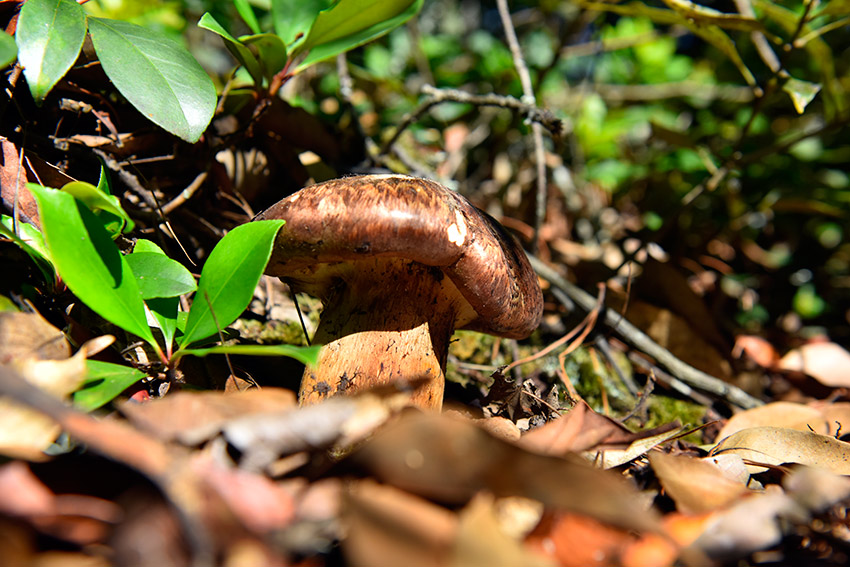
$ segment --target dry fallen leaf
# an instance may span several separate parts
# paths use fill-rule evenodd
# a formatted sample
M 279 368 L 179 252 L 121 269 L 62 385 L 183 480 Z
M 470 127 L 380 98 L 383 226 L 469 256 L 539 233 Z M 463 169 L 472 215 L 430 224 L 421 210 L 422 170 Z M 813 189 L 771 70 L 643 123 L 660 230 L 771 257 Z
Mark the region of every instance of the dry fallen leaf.
M 829 433 L 827 423 L 821 411 L 802 404 L 781 401 L 766 404 L 755 408 L 737 413 L 730 418 L 718 434 L 717 439 L 721 440 L 736 432 L 753 427 L 764 426 L 771 426 L 789 428 L 804 431 L 812 431 L 823 434 Z
M 711 450 L 711 455 L 731 453 L 737 454 L 749 462 L 748 469 L 753 473 L 763 472 L 765 468 L 757 464 L 778 465 L 789 463 L 796 463 L 824 469 L 839 474 L 850 474 L 850 444 L 830 437 L 807 431 L 775 427 L 754 427 L 737 432 L 724 439 Z
M 123 403 L 120 408 L 130 421 L 140 428 L 152 433 L 162 440 L 177 440 L 186 445 L 195 445 L 207 440 L 217 434 L 225 423 L 236 418 L 253 414 L 284 411 L 295 407 L 296 403 L 294 391 L 278 388 L 262 388 L 227 394 L 218 391 L 196 392 L 179 392 L 143 404 L 133 403 Z
M 728 506 L 749 492 L 746 485 L 727 478 L 719 468 L 707 460 L 681 455 L 675 455 L 652 451 L 649 455 L 650 463 L 667 495 L 675 501 L 678 510 L 685 513 L 696 514 L 713 511 Z
M 368 480 L 352 483 L 344 495 L 341 521 L 346 535 L 342 542 L 343 551 L 350 565 L 368 565 L 372 567 L 438 567 L 447 565 L 457 533 L 458 520 L 455 514 L 444 508 L 390 486 L 384 486 Z
M 657 529 L 656 516 L 642 505 L 637 492 L 617 475 L 594 468 L 580 457 L 554 458 L 531 453 L 494 437 L 466 421 L 408 411 L 389 426 L 384 428 L 350 456 L 349 462 L 370 473 L 382 481 L 427 498 L 453 504 L 464 504 L 482 489 L 499 496 L 519 496 L 539 501 L 548 507 L 577 512 L 617 526 L 640 531 Z
M 714 515 L 710 521 L 706 522 L 704 530 L 693 546 L 714 560 L 731 560 L 774 545 L 781 540 L 783 533 L 781 520 L 800 522 L 805 520 L 807 516 L 805 510 L 777 486 L 768 486 L 764 493 L 755 493 L 749 497 L 741 500 L 729 509 Z
M 790 351 L 779 361 L 779 369 L 802 372 L 814 378 L 823 385 L 836 388 L 843 387 L 850 387 L 850 352 L 833 342 L 811 342 Z
M 448 565 L 455 567 L 491 567 L 495 565 L 520 565 L 530 567 L 542 567 L 553 566 L 554 563 L 504 532 L 499 523 L 498 512 L 494 498 L 490 494 L 480 493 L 459 513 L 459 523 L 455 542 L 453 546 L 451 559 Z

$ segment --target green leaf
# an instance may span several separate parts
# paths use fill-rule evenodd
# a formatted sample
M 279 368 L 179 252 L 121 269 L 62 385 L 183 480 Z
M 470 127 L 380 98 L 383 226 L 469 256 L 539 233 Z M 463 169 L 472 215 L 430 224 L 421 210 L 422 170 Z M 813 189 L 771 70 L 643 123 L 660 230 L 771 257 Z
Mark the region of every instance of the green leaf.
M 86 25 L 84 12 L 78 4 L 71 0 L 31 0 L 24 3 L 21 9 L 17 25 L 16 36 L 18 52 L 18 59 L 24 69 L 24 73 L 34 100 L 39 104 L 76 61 L 86 35 Z
M 287 62 L 287 54 L 286 47 L 281 38 L 276 35 L 267 33 L 247 36 L 241 36 L 239 39 L 245 44 L 257 50 L 257 57 L 264 76 L 269 80 L 278 72 L 283 69 Z
M 160 254 L 165 256 L 165 253 L 158 245 L 151 241 L 146 239 L 138 239 L 135 244 L 132 252 L 148 252 Z
M 83 203 L 92 211 L 103 211 L 114 217 L 117 222 L 118 226 L 113 228 L 109 224 L 109 218 L 103 220 L 108 231 L 116 237 L 122 232 L 129 231 L 134 228 L 134 223 L 129 216 L 123 209 L 117 197 L 105 193 L 98 187 L 86 182 L 74 181 L 63 186 L 61 190 L 70 194 Z
M 205 13 L 197 24 L 202 28 L 217 34 L 223 39 L 225 47 L 248 72 L 257 86 L 262 85 L 263 74 L 259 62 L 249 48 L 245 46 L 242 42 L 230 35 L 224 27 L 216 21 L 211 14 Z
M 317 345 L 309 346 L 279 345 L 221 345 L 205 348 L 194 348 L 182 350 L 175 355 L 176 359 L 187 354 L 202 357 L 211 354 L 228 354 L 258 356 L 288 356 L 308 365 L 317 365 L 318 356 L 321 346 Z
M 291 45 L 297 40 L 303 40 L 321 10 L 327 9 L 332 4 L 331 0 L 272 0 L 272 12 L 275 32 L 280 36 L 286 45 Z
M 88 412 L 96 409 L 111 401 L 129 387 L 143 379 L 146 375 L 144 372 L 129 366 L 94 360 L 86 360 L 88 373 L 82 388 L 73 394 L 73 403 L 77 409 Z
M 175 297 L 195 291 L 197 287 L 193 276 L 182 264 L 164 255 L 153 252 L 141 252 L 136 251 L 124 257 L 136 279 L 143 299 Z
M 17 46 L 13 37 L 4 32 L 0 32 L 0 67 L 5 67 L 14 62 L 17 57 Z
M 331 7 L 319 13 L 305 40 L 296 47 L 294 55 L 305 52 L 309 52 L 297 67 L 296 72 L 318 62 L 332 57 L 366 43 L 383 35 L 406 22 L 420 10 L 424 0 L 340 0 Z
M 88 208 L 69 193 L 43 187 L 30 183 L 27 187 L 37 198 L 43 231 L 50 257 L 57 271 L 68 287 L 80 300 L 106 320 L 147 341 L 159 351 L 146 319 L 144 306 L 136 280 L 123 257 L 100 221 Z
M 237 11 L 252 32 L 256 34 L 261 33 L 260 25 L 248 0 L 234 0 L 234 4 Z
M 797 112 L 801 115 L 805 110 L 806 106 L 812 101 L 821 89 L 819 84 L 801 80 L 789 76 L 782 88 L 790 97 Z
M 89 29 L 95 50 L 104 70 L 119 92 L 144 115 L 159 126 L 189 142 L 197 141 L 211 120 L 216 106 L 216 91 L 211 79 L 186 49 L 163 34 L 127 22 L 89 17 Z
M 272 220 L 251 222 L 237 227 L 228 233 L 216 246 L 210 254 L 202 270 L 197 292 L 188 315 L 185 333 L 179 342 L 181 347 L 185 347 L 196 341 L 210 337 L 233 322 L 245 309 L 250 302 L 255 288 L 270 258 L 276 234 L 285 222 Z
M 178 321 L 179 297 L 170 297 L 168 298 L 153 298 L 146 301 L 147 306 L 158 327 L 162 333 L 165 346 L 166 346 L 166 356 L 170 361 L 173 342 L 178 325 Z
M 18 236 L 14 232 L 14 224 L 11 216 L 4 215 L 0 215 L 0 234 L 14 241 L 33 261 L 41 272 L 44 277 L 46 282 L 55 282 L 55 274 L 42 234 L 37 228 L 30 224 L 26 223 L 18 223 Z

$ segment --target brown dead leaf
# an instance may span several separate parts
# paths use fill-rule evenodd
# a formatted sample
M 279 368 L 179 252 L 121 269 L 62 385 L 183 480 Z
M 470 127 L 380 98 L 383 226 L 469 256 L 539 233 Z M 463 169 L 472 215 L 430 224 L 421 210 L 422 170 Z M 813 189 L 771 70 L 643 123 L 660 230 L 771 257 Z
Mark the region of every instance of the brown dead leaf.
M 21 166 L 21 161 L 18 149 L 11 141 L 4 138 L 0 141 L 0 149 L 2 149 L 2 163 L 0 163 L 0 200 L 5 206 L 7 210 L 14 210 L 16 201 L 21 220 L 39 225 L 39 220 L 37 204 L 33 196 L 26 188 L 28 178 L 25 168 Z
M 296 404 L 295 395 L 292 391 L 280 388 L 262 388 L 227 394 L 218 391 L 196 392 L 180 392 L 142 404 L 132 403 L 123 403 L 120 408 L 132 423 L 164 440 L 176 440 L 187 445 L 195 445 L 207 440 L 217 434 L 225 423 L 236 418 L 255 414 L 285 411 L 294 408 Z
M 806 431 L 810 430 L 822 434 L 828 433 L 828 424 L 821 411 L 802 404 L 779 401 L 737 413 L 730 418 L 718 434 L 717 439 L 721 440 L 741 430 L 761 426 L 770 426 L 781 427 Z
M 811 342 L 790 351 L 779 361 L 779 369 L 802 372 L 814 378 L 823 385 L 834 388 L 845 387 L 850 387 L 850 352 L 833 342 Z
M 215 464 L 207 456 L 199 455 L 192 459 L 190 466 L 191 470 L 206 486 L 210 487 L 237 517 L 242 525 L 257 534 L 265 534 L 285 527 L 293 520 L 295 506 L 291 494 L 266 477 L 237 469 L 228 469 Z
M 742 499 L 729 509 L 715 514 L 710 521 L 705 523 L 705 529 L 692 546 L 714 560 L 732 560 L 772 546 L 779 542 L 783 535 L 782 528 L 786 521 L 801 522 L 807 518 L 805 510 L 777 486 L 768 486 L 764 493 L 753 493 L 750 497 Z
M 550 421 L 543 426 L 531 430 L 524 435 L 519 444 L 523 448 L 544 455 L 564 455 L 571 452 L 577 453 L 598 446 L 618 433 L 632 433 L 615 421 L 592 410 L 584 401 L 580 401 L 570 411 L 558 418 Z
M 453 567 L 491 567 L 495 565 L 521 565 L 531 567 L 543 567 L 555 565 L 541 554 L 534 552 L 520 541 L 506 534 L 500 524 L 495 499 L 489 494 L 479 493 L 459 514 L 459 524 L 451 558 L 448 564 Z
M 539 501 L 548 507 L 577 512 L 618 526 L 639 530 L 653 530 L 656 526 L 656 518 L 643 507 L 636 492 L 616 475 L 592 467 L 579 457 L 555 458 L 534 454 L 496 438 L 467 422 L 442 416 L 408 412 L 382 430 L 350 456 L 349 461 L 368 471 L 382 481 L 416 494 L 443 502 L 458 504 L 467 503 L 478 491 L 485 490 L 499 496 L 519 496 Z
M 369 479 L 352 483 L 344 495 L 341 521 L 346 535 L 341 543 L 343 551 L 350 565 L 368 565 L 372 567 L 439 567 L 448 565 L 458 528 L 458 520 L 455 514 L 441 507 L 392 487 L 380 485 Z
M 0 312 L 0 364 L 9 364 L 16 360 L 30 359 L 49 360 L 64 359 L 70 357 L 70 347 L 62 331 L 48 322 L 37 313 L 8 312 Z
M 766 470 L 757 464 L 776 465 L 795 463 L 823 469 L 839 474 L 850 475 L 850 444 L 841 441 L 829 436 L 821 435 L 812 432 L 778 427 L 754 427 L 737 432 L 724 439 L 711 450 L 711 455 L 731 453 L 737 454 L 753 465 L 747 465 L 752 474 Z
M 772 344 L 765 339 L 761 337 L 753 335 L 740 335 L 735 338 L 735 342 L 732 353 L 735 358 L 740 358 L 745 357 L 759 366 L 763 368 L 771 369 L 775 367 L 779 360 L 779 356 Z
M 648 455 L 650 463 L 666 493 L 674 500 L 679 511 L 690 514 L 698 514 L 712 511 L 726 507 L 748 492 L 746 485 L 727 478 L 722 471 L 709 461 L 683 455 L 675 455 L 658 452 L 653 452 Z
M 566 513 L 547 516 L 527 540 L 528 544 L 539 552 L 555 560 L 563 567 L 615 567 L 621 565 L 621 553 L 637 541 L 637 537 L 627 531 L 613 528 L 588 517 Z M 663 563 L 652 567 L 664 567 Z
M 827 423 L 828 430 L 824 433 L 836 437 L 850 433 L 850 402 L 839 402 L 835 403 L 823 402 L 814 402 L 809 404 L 820 411 Z
M 225 423 L 222 427 L 223 437 L 242 453 L 239 467 L 253 471 L 265 470 L 281 456 L 301 451 L 326 447 L 337 444 L 343 447 L 355 443 L 370 434 L 390 417 L 397 403 L 403 402 L 407 394 L 394 398 L 384 398 L 369 394 L 356 396 L 331 398 L 323 403 L 283 412 L 265 413 L 244 416 Z

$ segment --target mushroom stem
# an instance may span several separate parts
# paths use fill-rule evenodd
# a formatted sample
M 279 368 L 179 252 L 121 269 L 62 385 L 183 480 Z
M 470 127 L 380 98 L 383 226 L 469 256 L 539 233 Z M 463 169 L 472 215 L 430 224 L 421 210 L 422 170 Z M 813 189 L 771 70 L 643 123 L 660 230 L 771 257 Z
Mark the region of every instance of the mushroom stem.
M 459 316 L 463 316 L 460 295 L 454 285 L 438 269 L 411 262 L 385 259 L 357 262 L 352 268 L 342 268 L 322 299 L 325 306 L 314 340 L 315 344 L 323 344 L 316 367 L 305 370 L 299 394 L 301 404 L 312 404 L 339 393 L 350 393 L 385 385 L 411 390 L 411 403 L 419 407 L 438 409 L 442 406 L 445 366 L 449 342 Z

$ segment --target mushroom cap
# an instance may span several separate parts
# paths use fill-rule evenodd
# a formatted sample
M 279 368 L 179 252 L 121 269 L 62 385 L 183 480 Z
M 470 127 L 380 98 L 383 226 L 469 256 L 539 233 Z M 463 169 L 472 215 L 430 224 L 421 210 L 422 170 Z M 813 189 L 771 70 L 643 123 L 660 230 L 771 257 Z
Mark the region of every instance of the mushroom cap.
M 455 192 L 431 180 L 399 175 L 365 175 L 337 179 L 307 187 L 282 200 L 256 216 L 255 220 L 282 219 L 287 221 L 278 234 L 271 260 L 266 269 L 267 274 L 302 283 L 310 282 L 313 286 L 299 285 L 306 291 L 315 291 L 331 285 L 323 266 L 352 262 L 369 258 L 396 258 L 440 269 L 452 282 L 476 315 L 464 328 L 512 338 L 526 338 L 541 321 L 543 299 L 537 278 L 520 246 L 499 223 Z

